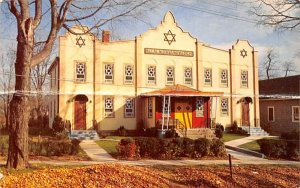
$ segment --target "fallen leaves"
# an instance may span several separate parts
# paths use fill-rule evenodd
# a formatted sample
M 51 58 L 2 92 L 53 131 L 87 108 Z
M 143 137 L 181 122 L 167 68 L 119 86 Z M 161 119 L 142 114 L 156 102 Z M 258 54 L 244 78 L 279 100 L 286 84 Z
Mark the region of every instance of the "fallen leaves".
M 104 164 L 102 165 L 98 165 L 87 167 L 83 167 L 71 169 L 62 168 L 58 169 L 47 169 L 35 171 L 30 173 L 9 175 L 4 177 L 3 181 L 0 181 L 0 187 L 6 188 L 13 187 L 20 187 L 24 188 L 29 187 L 33 187 L 37 188 L 42 187 L 58 187 L 62 188 L 77 187 L 87 187 L 91 188 L 96 187 L 124 187 L 125 184 L 128 187 L 169 187 L 169 181 L 157 174 L 153 170 L 146 168 L 129 166 L 114 164 Z
M 5 176 L 0 182 L 0 188 L 15 187 L 29 188 L 33 187 L 37 188 L 42 187 L 86 187 L 90 188 L 99 187 L 171 187 L 287 187 L 291 188 L 295 187 L 299 187 L 300 174 L 299 169 L 295 167 L 273 166 L 246 165 L 233 167 L 233 179 L 230 177 L 229 168 L 222 166 L 205 166 L 181 167 L 169 166 L 147 167 L 131 166 L 116 164 L 104 164 L 92 166 L 72 168 L 44 169 L 26 173 L 19 174 L 5 174 Z

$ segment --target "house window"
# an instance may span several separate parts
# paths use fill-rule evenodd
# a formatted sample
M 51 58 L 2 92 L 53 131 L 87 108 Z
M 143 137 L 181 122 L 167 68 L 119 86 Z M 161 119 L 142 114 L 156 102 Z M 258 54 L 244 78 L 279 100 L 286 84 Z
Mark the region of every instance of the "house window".
M 221 86 L 227 87 L 228 85 L 228 71 L 226 69 L 222 69 L 220 74 L 220 78 Z
M 134 100 L 133 98 L 130 98 L 126 99 L 125 103 L 125 107 L 124 111 L 125 109 L 124 115 L 125 113 L 125 118 L 133 118 L 134 116 L 134 110 L 135 112 L 134 107 Z
M 274 122 L 275 120 L 274 111 L 274 107 L 268 107 L 268 121 L 270 122 Z
M 76 65 L 76 81 L 84 81 L 85 79 L 85 63 L 79 62 L 77 62 Z M 54 76 L 55 78 L 55 75 Z M 54 82 L 54 79 L 53 80 Z
M 148 66 L 147 72 L 147 76 L 148 84 L 156 84 L 156 66 Z
M 152 118 L 153 116 L 153 103 L 152 98 L 148 98 L 148 118 Z
M 170 67 L 172 66 L 168 67 L 167 66 L 166 72 L 167 80 L 166 84 L 170 85 L 174 84 L 174 67 Z
M 192 85 L 192 68 L 188 67 L 187 66 L 184 70 L 184 83 L 188 85 Z
M 209 86 L 213 85 L 212 84 L 212 70 L 210 69 L 204 69 L 204 85 Z
M 197 97 L 196 100 L 196 117 L 203 117 L 204 115 L 204 101 L 202 97 Z
M 247 88 L 248 86 L 248 71 L 241 71 L 241 87 Z
M 228 114 L 228 99 L 227 98 L 223 98 L 222 100 L 221 98 L 221 115 L 227 116 Z
M 133 78 L 134 73 L 134 69 L 133 65 L 125 65 L 124 69 L 125 69 L 124 79 L 124 83 L 127 84 L 133 84 L 134 76 Z
M 104 109 L 104 116 L 107 117 L 114 117 L 114 98 L 112 97 L 105 97 L 104 100 L 104 106 L 105 104 Z
M 114 72 L 113 68 L 114 70 L 114 65 L 112 64 L 105 64 L 104 67 L 104 74 L 105 78 L 104 79 L 105 83 L 113 83 L 114 76 Z
M 300 122 L 300 107 L 298 106 L 292 106 L 292 122 Z

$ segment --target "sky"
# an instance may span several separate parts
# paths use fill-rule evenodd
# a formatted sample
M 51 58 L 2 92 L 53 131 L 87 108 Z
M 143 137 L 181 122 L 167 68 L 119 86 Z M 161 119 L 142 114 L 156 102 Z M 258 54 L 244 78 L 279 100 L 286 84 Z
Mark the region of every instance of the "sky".
M 149 29 L 159 25 L 167 11 L 171 11 L 175 17 L 178 24 L 184 31 L 188 32 L 200 41 L 215 47 L 227 50 L 235 43 L 237 39 L 247 39 L 250 43 L 259 53 L 259 63 L 262 64 L 267 50 L 273 48 L 278 57 L 278 62 L 282 63 L 286 61 L 293 61 L 296 66 L 296 70 L 291 74 L 300 74 L 300 57 L 295 57 L 295 54 L 300 51 L 300 31 L 278 31 L 273 28 L 257 24 L 255 16 L 249 13 L 250 8 L 250 4 L 244 3 L 238 3 L 228 0 L 189 0 L 181 1 L 169 0 L 168 3 L 162 3 L 154 9 L 144 11 L 142 16 L 137 19 L 131 19 L 106 25 L 101 29 L 110 29 L 112 34 L 113 39 L 131 39 L 145 32 Z M 5 50 L 11 43 L 15 43 L 16 31 L 13 18 L 9 19 L 1 13 L 0 24 L 0 39 L 2 40 L 0 48 L 1 51 Z M 48 21 L 43 21 L 42 26 L 44 23 L 44 30 L 47 26 Z M 1 3 L 2 9 L 4 3 Z M 57 47 L 53 52 L 57 51 Z M 279 65 L 278 69 L 282 69 Z M 88 25 L 91 23 L 85 23 Z

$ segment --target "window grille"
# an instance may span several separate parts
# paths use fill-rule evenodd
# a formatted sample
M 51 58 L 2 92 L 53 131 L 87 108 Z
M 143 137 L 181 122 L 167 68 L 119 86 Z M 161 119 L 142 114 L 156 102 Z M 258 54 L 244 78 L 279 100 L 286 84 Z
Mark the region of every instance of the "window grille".
M 113 64 L 105 64 L 104 66 L 104 70 L 105 80 L 104 78 L 105 83 L 113 83 L 114 77 L 114 69 L 113 71 L 114 67 Z
M 113 97 L 105 97 L 104 100 L 104 106 L 105 104 L 104 109 L 105 107 L 104 112 L 105 113 L 104 116 L 107 117 L 114 117 L 114 101 Z
M 174 84 L 174 67 L 167 67 L 166 71 L 167 81 L 166 83 L 170 85 Z
M 204 85 L 209 86 L 213 85 L 212 84 L 212 70 L 210 69 L 204 69 Z
M 133 84 L 134 76 L 133 77 L 134 73 L 134 69 L 133 65 L 125 65 L 125 72 L 124 76 L 125 74 L 124 81 L 125 79 L 124 83 L 127 84 Z
M 125 107 L 125 116 L 126 118 L 130 118 L 134 117 L 134 99 L 130 98 L 128 98 L 127 100 L 126 98 Z
M 148 66 L 147 72 L 147 76 L 148 84 L 156 84 L 156 67 L 154 66 Z
M 76 81 L 84 81 L 85 79 L 85 63 L 79 62 L 77 62 L 76 65 Z M 55 78 L 55 75 L 54 76 Z M 54 79 L 53 80 L 54 82 Z
M 196 100 L 196 117 L 203 117 L 204 115 L 204 101 L 202 97 L 197 97 Z
M 184 83 L 188 85 L 192 85 L 192 68 L 188 67 L 184 69 Z

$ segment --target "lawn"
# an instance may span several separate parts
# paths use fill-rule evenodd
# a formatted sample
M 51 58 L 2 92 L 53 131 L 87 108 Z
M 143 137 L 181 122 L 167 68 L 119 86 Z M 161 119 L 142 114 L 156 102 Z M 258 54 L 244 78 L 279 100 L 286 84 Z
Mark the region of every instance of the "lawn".
M 229 133 L 224 133 L 222 140 L 223 142 L 227 142 L 233 140 L 240 139 L 248 136 L 244 135 L 241 135 Z
M 250 150 L 258 152 L 260 152 L 260 147 L 258 143 L 256 142 L 258 141 L 253 141 L 251 142 L 250 142 L 243 144 L 239 146 L 237 147 L 239 147 Z
M 62 167 L 56 168 L 49 166 L 42 167 L 18 173 L 8 173 L 4 171 L 5 177 L 0 182 L 0 187 L 52 187 L 255 187 L 299 187 L 299 180 L 300 176 L 298 166 L 282 166 L 252 165 L 241 165 L 233 167 L 233 178 L 231 178 L 229 168 L 224 166 L 145 166 L 132 166 L 116 164 L 103 164 L 90 166 L 72 168 L 66 167 Z
M 100 140 L 95 142 L 109 154 L 114 157 L 118 156 L 117 155 L 117 148 L 116 148 L 119 142 L 120 141 L 106 140 Z

